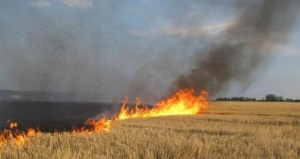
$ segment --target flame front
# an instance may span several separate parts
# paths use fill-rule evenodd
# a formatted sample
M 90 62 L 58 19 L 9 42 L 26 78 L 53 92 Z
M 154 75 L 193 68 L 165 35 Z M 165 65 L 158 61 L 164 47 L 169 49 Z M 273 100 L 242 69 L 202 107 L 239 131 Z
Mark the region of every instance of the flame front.
M 136 99 L 136 104 L 134 108 L 127 106 L 128 100 L 126 97 L 124 100 L 121 109 L 120 113 L 116 115 L 111 119 L 107 119 L 104 115 L 104 117 L 98 120 L 89 119 L 85 122 L 83 127 L 79 128 L 74 126 L 72 133 L 84 133 L 97 132 L 108 131 L 111 129 L 111 125 L 114 120 L 122 120 L 130 118 L 147 117 L 165 116 L 172 115 L 189 115 L 201 113 L 201 111 L 207 108 L 209 103 L 206 98 L 208 94 L 206 91 L 202 91 L 198 97 L 193 89 L 181 89 L 168 98 L 159 102 L 152 107 L 145 106 L 141 106 L 141 101 L 138 99 Z M 40 133 L 39 129 L 28 128 L 26 132 L 20 132 L 17 130 L 18 122 L 12 122 L 8 121 L 10 128 L 0 131 L 0 147 L 5 145 L 10 140 L 14 140 L 17 145 L 22 146 L 33 136 Z
M 208 102 L 206 98 L 208 94 L 206 91 L 202 91 L 198 97 L 193 89 L 181 89 L 170 97 L 157 103 L 154 107 L 140 106 L 141 102 L 137 97 L 136 104 L 134 108 L 130 108 L 127 104 L 129 99 L 125 97 L 119 114 L 115 115 L 113 119 L 107 119 L 104 115 L 104 117 L 98 120 L 88 119 L 85 124 L 82 128 L 73 128 L 73 132 L 77 133 L 96 132 L 105 131 L 109 131 L 111 127 L 112 122 L 115 120 L 121 120 L 130 118 L 147 117 L 165 116 L 172 115 L 188 115 L 197 114 L 208 107 Z
M 23 146 L 29 139 L 29 137 L 35 136 L 35 135 L 40 133 L 40 131 L 38 129 L 28 128 L 27 131 L 21 131 L 23 132 L 18 131 L 17 126 L 18 125 L 17 122 L 13 122 L 7 121 L 9 124 L 9 129 L 5 129 L 1 132 L 0 133 L 0 147 L 5 146 L 9 140 L 13 140 L 18 146 Z
M 130 107 L 126 106 L 128 99 L 126 98 L 124 99 L 122 107 L 120 112 L 118 116 L 117 115 L 117 120 L 128 119 L 128 118 L 147 117 L 165 116 L 172 115 L 184 115 L 197 114 L 208 107 L 208 102 L 205 97 L 209 94 L 205 91 L 202 91 L 200 95 L 198 96 L 196 95 L 194 90 L 192 89 L 181 89 L 170 97 L 157 103 L 154 107 L 150 108 L 146 106 L 144 106 L 140 107 L 140 101 L 138 98 L 134 109 L 130 109 Z

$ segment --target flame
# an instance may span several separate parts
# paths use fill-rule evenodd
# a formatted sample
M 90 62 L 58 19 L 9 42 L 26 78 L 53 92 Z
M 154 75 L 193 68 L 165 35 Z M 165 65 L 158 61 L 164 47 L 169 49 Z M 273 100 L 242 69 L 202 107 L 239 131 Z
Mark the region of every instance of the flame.
M 73 128 L 73 133 L 85 133 L 94 132 L 109 131 L 111 127 L 112 120 L 107 119 L 105 116 L 104 117 L 98 120 L 90 119 L 86 120 L 83 127 L 81 128 Z
M 22 135 L 18 135 L 17 137 L 16 135 L 15 141 L 17 145 L 22 146 L 25 144 L 26 136 Z
M 163 116 L 174 115 L 187 115 L 198 114 L 205 109 L 207 109 L 209 103 L 206 98 L 209 92 L 202 91 L 198 97 L 193 89 L 181 89 L 168 98 L 159 102 L 152 107 L 145 106 L 141 106 L 141 100 L 136 97 L 136 104 L 134 108 L 127 106 L 128 98 L 125 97 L 119 114 L 113 117 L 115 118 L 109 119 L 104 116 L 98 120 L 90 119 L 86 120 L 83 127 L 79 128 L 74 126 L 72 133 L 88 133 L 95 132 L 110 131 L 113 120 L 122 120 L 130 118 L 149 117 Z M 5 146 L 9 140 L 14 140 L 17 145 L 22 146 L 31 139 L 29 138 L 41 133 L 38 129 L 28 128 L 27 131 L 20 132 L 17 130 L 18 122 L 13 122 L 7 121 L 9 124 L 9 129 L 5 129 L 1 132 L 0 130 L 0 147 Z M 59 131 L 54 132 L 59 134 Z
M 17 127 L 17 122 L 14 122 L 10 123 L 10 128 L 12 129 Z
M 5 129 L 1 132 L 0 130 L 0 147 L 1 147 L 5 146 L 8 142 L 8 141 L 12 140 L 19 146 L 23 146 L 29 139 L 29 137 L 34 136 L 37 134 L 38 134 L 41 132 L 37 129 L 29 128 L 28 127 L 27 132 L 23 131 L 22 132 L 18 131 L 17 127 L 18 123 L 17 122 L 13 122 L 7 121 L 9 124 L 9 129 Z
M 42 133 L 37 129 L 29 128 L 27 130 L 27 135 L 29 136 L 33 136 L 37 134 L 38 134 Z
M 111 127 L 111 124 L 112 120 L 109 120 L 105 118 L 103 118 L 99 120 L 94 120 L 90 119 L 85 122 L 86 125 L 88 125 L 92 126 L 92 130 L 97 132 L 105 130 L 105 131 L 109 131 Z
M 146 106 L 139 107 L 140 103 L 141 103 L 139 99 L 136 99 L 136 105 L 133 110 L 128 106 L 125 105 L 128 103 L 128 98 L 125 97 L 121 110 L 118 116 L 117 117 L 118 120 L 129 119 L 127 118 L 148 117 L 164 116 L 173 115 L 184 115 L 197 114 L 208 107 L 208 102 L 205 97 L 209 94 L 205 91 L 202 91 L 200 95 L 199 96 L 195 95 L 195 93 L 194 89 L 181 89 L 170 97 L 157 103 L 153 108 L 150 108 Z
M 193 89 L 181 89 L 170 97 L 157 103 L 154 107 L 151 108 L 147 106 L 141 106 L 141 100 L 136 97 L 136 104 L 133 109 L 128 106 L 127 107 L 128 99 L 126 96 L 123 102 L 120 113 L 117 115 L 115 115 L 115 118 L 110 120 L 105 117 L 98 120 L 88 119 L 85 124 L 82 128 L 73 128 L 73 133 L 85 133 L 94 132 L 109 131 L 111 127 L 113 120 L 121 120 L 130 118 L 147 117 L 163 116 L 174 115 L 187 115 L 196 114 L 200 113 L 203 109 L 206 109 L 208 105 L 208 101 L 205 99 L 209 92 L 203 91 L 198 97 Z
M 136 97 L 136 104 L 133 109 L 127 105 L 128 99 L 126 96 L 123 102 L 120 113 L 117 115 L 115 115 L 113 119 L 107 119 L 104 115 L 104 117 L 98 120 L 88 119 L 85 123 L 83 127 L 79 128 L 74 127 L 72 133 L 87 133 L 94 132 L 109 131 L 111 127 L 112 122 L 115 120 L 122 120 L 130 118 L 147 117 L 163 116 L 174 115 L 184 115 L 197 114 L 201 112 L 202 110 L 207 108 L 208 104 L 206 97 L 209 94 L 205 91 L 202 91 L 198 97 L 193 89 L 181 89 L 170 97 L 157 103 L 154 107 L 151 108 L 147 106 L 141 106 L 141 100 Z

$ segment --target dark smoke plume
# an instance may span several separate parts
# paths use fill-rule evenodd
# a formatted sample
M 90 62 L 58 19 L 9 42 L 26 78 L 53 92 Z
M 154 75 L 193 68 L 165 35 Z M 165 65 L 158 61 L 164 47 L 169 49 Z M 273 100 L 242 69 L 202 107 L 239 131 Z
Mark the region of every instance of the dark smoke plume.
M 246 87 L 250 84 L 252 76 L 257 70 L 261 69 L 261 66 L 268 61 L 271 52 L 274 51 L 270 46 L 270 44 L 282 41 L 284 36 L 288 36 L 291 29 L 295 22 L 298 15 L 299 5 L 299 1 L 295 0 L 263 0 L 259 1 L 252 1 L 238 4 L 240 11 L 240 16 L 227 30 L 218 37 L 218 41 L 210 44 L 206 47 L 195 54 L 195 67 L 191 69 L 185 74 L 180 75 L 176 81 L 177 88 L 194 88 L 198 91 L 203 90 L 208 90 L 213 95 L 225 91 L 231 82 L 239 82 L 241 85 Z
M 198 90 L 206 89 L 213 95 L 227 90 L 232 82 L 238 82 L 245 88 L 251 83 L 254 73 L 263 68 L 270 58 L 269 52 L 273 51 L 269 44 L 283 43 L 288 36 L 296 19 L 299 0 L 231 0 L 227 1 L 203 0 L 186 1 L 174 0 L 167 2 L 154 1 L 153 5 L 135 6 L 142 9 L 134 9 L 132 2 L 116 1 L 93 1 L 93 5 L 90 9 L 82 10 L 72 8 L 60 9 L 58 4 L 46 7 L 35 7 L 29 4 L 15 0 L 0 2 L 0 89 L 45 92 L 59 92 L 68 93 L 68 101 L 120 101 L 125 95 L 134 101 L 135 97 L 139 97 L 144 101 L 156 101 L 170 93 L 180 88 L 192 87 Z M 224 9 L 230 13 L 232 2 L 237 2 L 239 16 L 228 29 L 223 32 L 211 35 L 205 28 L 208 19 L 216 16 L 200 17 L 208 11 L 210 14 L 223 12 L 216 9 Z M 206 2 L 211 10 L 203 9 Z M 201 33 L 194 34 L 190 32 L 197 32 L 199 27 Z M 211 37 L 218 40 L 210 42 Z M 190 61 L 191 55 L 195 61 Z M 202 49 L 195 53 L 198 48 Z M 201 31 L 202 23 L 204 27 Z

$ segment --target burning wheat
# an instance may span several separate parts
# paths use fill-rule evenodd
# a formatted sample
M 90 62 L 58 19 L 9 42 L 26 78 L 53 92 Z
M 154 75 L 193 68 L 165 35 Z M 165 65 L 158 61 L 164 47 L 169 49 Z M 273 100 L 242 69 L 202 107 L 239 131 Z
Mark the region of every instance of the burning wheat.
M 208 107 L 208 102 L 206 98 L 208 93 L 206 91 L 202 91 L 198 97 L 193 89 L 181 89 L 170 97 L 157 103 L 154 107 L 150 108 L 146 106 L 140 106 L 140 100 L 138 99 L 136 100 L 136 104 L 133 109 L 127 106 L 128 100 L 126 97 L 123 101 L 120 113 L 116 115 L 111 119 L 107 119 L 105 116 L 101 119 L 97 120 L 88 119 L 81 128 L 74 127 L 72 133 L 85 133 L 96 132 L 109 131 L 114 120 L 122 120 L 130 118 L 149 117 L 163 116 L 176 115 L 184 115 L 197 114 Z M 17 129 L 17 122 L 10 122 L 10 129 L 6 129 L 0 133 L 0 146 L 4 146 L 9 140 L 14 140 L 18 146 L 22 146 L 28 141 L 30 137 L 41 132 L 37 129 L 30 128 L 25 132 L 19 132 Z

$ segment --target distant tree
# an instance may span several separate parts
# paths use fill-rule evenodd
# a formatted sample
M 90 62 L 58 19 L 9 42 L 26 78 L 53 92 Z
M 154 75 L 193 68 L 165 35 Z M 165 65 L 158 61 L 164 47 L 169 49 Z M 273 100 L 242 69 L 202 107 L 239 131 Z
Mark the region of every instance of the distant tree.
M 265 100 L 268 101 L 277 101 L 278 100 L 276 95 L 272 94 L 268 94 L 267 96 L 266 94 Z
M 286 101 L 289 102 L 293 102 L 294 100 L 290 98 L 286 98 Z
M 300 99 L 295 99 L 294 102 L 300 102 Z
M 284 101 L 284 98 L 282 96 L 277 96 L 277 101 L 282 101 L 280 102 Z
M 290 102 L 300 102 L 300 99 L 294 99 L 288 98 L 284 99 L 283 96 L 277 96 L 273 94 L 267 94 L 264 98 L 257 100 L 256 98 L 242 97 L 221 97 L 216 99 L 216 101 L 272 101 L 285 102 L 283 101 Z
M 222 98 L 217 98 L 216 101 L 227 101 L 229 100 L 225 97 L 220 97 Z
M 266 99 L 264 98 L 260 99 L 257 101 L 266 101 Z
M 256 101 L 256 99 L 255 98 L 243 97 L 220 97 L 222 98 L 217 98 L 216 101 Z
M 245 98 L 243 97 L 239 97 L 239 99 L 237 100 L 241 101 L 245 101 Z
M 238 101 L 239 98 L 237 97 L 231 97 L 231 101 Z
M 267 96 L 266 94 L 265 101 L 278 101 L 282 102 L 285 101 L 283 97 L 284 96 L 277 96 L 273 94 L 268 94 Z

